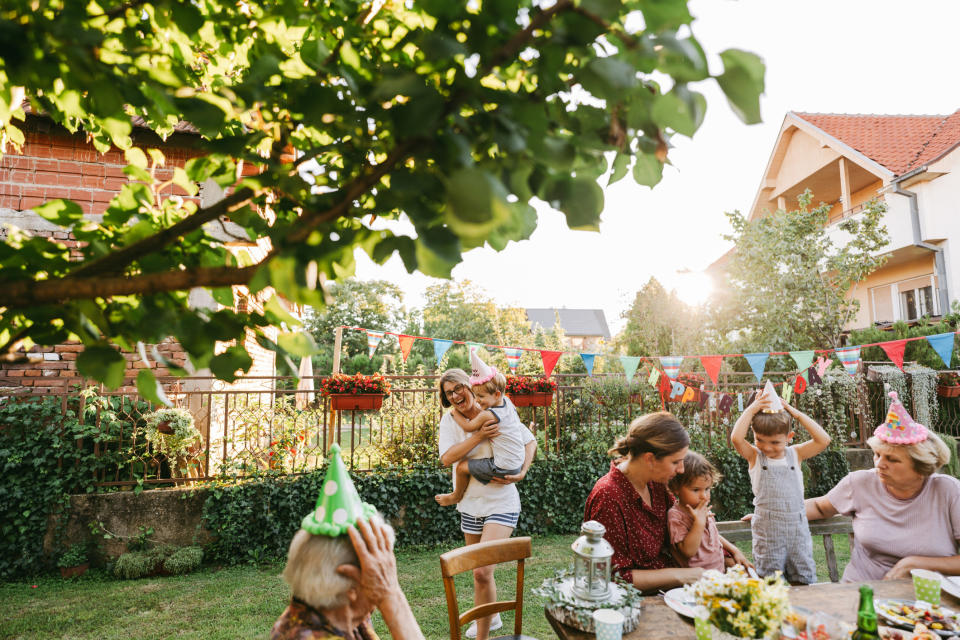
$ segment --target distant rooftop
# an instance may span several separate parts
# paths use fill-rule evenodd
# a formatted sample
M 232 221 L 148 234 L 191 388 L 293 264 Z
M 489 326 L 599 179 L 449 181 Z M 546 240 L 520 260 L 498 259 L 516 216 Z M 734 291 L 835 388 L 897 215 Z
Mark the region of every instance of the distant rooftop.
M 540 326 L 546 331 L 551 330 L 559 317 L 560 326 L 567 336 L 599 336 L 605 339 L 609 339 L 611 334 L 603 310 L 599 309 L 535 308 L 529 308 L 524 310 L 532 327 Z

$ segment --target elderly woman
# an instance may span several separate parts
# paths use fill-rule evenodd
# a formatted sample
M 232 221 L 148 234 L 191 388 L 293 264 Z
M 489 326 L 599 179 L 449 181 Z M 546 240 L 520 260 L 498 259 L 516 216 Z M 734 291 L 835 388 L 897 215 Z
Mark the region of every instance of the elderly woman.
M 844 582 L 905 578 L 913 568 L 936 570 L 951 574 L 960 573 L 960 557 L 957 553 L 957 542 L 960 537 L 960 480 L 934 472 L 950 460 L 950 450 L 941 439 L 911 418 L 897 398 L 896 392 L 890 392 L 892 402 L 885 422 L 878 427 L 868 442 L 874 454 L 875 469 L 850 472 L 826 496 L 806 500 L 807 517 L 810 521 L 840 514 L 853 516 L 854 545 L 843 578 Z
M 315 510 L 306 516 L 291 543 L 283 576 L 292 589 L 291 602 L 274 625 L 270 636 L 272 640 L 327 640 L 337 638 L 356 640 L 378 640 L 369 618 L 374 609 L 379 609 L 392 638 L 404 640 L 422 640 L 423 636 L 398 582 L 396 560 L 393 551 L 394 533 L 371 505 L 361 502 L 340 458 L 338 445 L 331 446 L 331 460 Z
M 689 450 L 689 435 L 677 418 L 668 412 L 656 412 L 639 417 L 633 421 L 626 436 L 620 438 L 609 452 L 614 458 L 609 473 L 597 481 L 586 502 L 584 520 L 598 520 L 606 529 L 605 539 L 615 548 L 611 567 L 640 590 L 647 591 L 670 588 L 697 580 L 702 574 L 702 568 L 680 568 L 670 552 L 668 529 L 668 512 L 675 502 L 667 487 L 668 481 L 683 470 L 683 460 Z M 738 548 L 721 537 L 720 542 L 731 561 L 748 566 L 748 562 Z
M 524 462 L 519 473 L 502 478 L 493 478 L 489 484 L 470 481 L 462 500 L 457 504 L 466 545 L 491 540 L 509 538 L 517 524 L 521 507 L 519 494 L 514 483 L 524 478 L 536 452 L 536 442 L 532 434 L 524 427 Z M 493 422 L 472 433 L 465 432 L 456 422 L 449 411 L 442 416 L 438 429 L 439 458 L 444 466 L 452 466 L 463 459 L 492 457 L 492 449 L 488 440 L 498 434 L 497 424 Z M 473 419 L 482 411 L 472 392 L 468 374 L 460 369 L 450 369 L 442 374 L 439 381 L 440 402 L 445 409 L 451 407 L 468 419 Z M 496 601 L 496 587 L 493 576 L 493 566 L 474 569 L 475 605 Z M 490 630 L 503 626 L 498 615 L 477 620 L 465 633 L 468 638 L 486 639 Z

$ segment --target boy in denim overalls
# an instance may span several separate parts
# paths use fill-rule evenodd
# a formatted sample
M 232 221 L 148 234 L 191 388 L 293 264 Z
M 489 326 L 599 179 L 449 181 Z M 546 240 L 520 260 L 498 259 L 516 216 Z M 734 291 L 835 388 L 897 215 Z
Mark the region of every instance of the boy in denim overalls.
M 811 584 L 817 580 L 810 533 L 805 511 L 803 482 L 800 461 L 817 455 L 829 445 L 831 438 L 818 423 L 779 398 L 768 380 L 762 394 L 739 417 L 731 434 L 732 446 L 747 460 L 754 496 L 754 513 L 751 521 L 754 563 L 759 574 L 765 576 L 780 570 L 790 583 Z M 796 419 L 812 438 L 808 442 L 788 447 L 794 433 L 791 429 L 791 417 Z M 755 445 L 746 440 L 747 429 L 753 427 Z

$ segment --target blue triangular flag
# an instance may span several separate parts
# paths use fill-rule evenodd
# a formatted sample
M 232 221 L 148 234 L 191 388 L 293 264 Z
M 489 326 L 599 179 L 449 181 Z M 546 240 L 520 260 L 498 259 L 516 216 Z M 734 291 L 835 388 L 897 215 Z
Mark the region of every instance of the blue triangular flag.
M 591 377 L 594 364 L 596 354 L 590 353 L 582 353 L 580 354 L 586 368 L 587 375 Z
M 453 340 L 438 339 L 434 338 L 433 343 L 434 353 L 437 364 L 439 364 L 442 358 L 453 343 Z
M 926 336 L 927 340 L 937 353 L 948 369 L 952 358 L 954 343 L 954 332 Z
M 620 356 L 621 363 L 624 369 L 627 381 L 630 381 L 640 365 L 641 358 L 637 356 Z
M 763 376 L 765 365 L 770 353 L 750 353 L 744 355 L 748 362 L 758 382 L 760 382 Z

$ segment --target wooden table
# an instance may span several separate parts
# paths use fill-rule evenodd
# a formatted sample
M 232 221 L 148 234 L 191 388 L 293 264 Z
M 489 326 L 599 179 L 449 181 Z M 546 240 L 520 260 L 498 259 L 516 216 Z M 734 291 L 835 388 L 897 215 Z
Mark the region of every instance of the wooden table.
M 790 588 L 789 595 L 791 604 L 813 610 L 829 613 L 846 622 L 855 624 L 859 597 L 859 583 L 822 583 L 814 585 Z M 695 640 L 695 634 L 692 621 L 679 615 L 665 604 L 662 596 L 646 596 L 643 602 L 643 611 L 639 625 L 634 631 L 623 636 L 624 640 Z M 869 582 L 877 598 L 914 599 L 912 580 L 905 579 Z M 593 640 L 595 636 L 565 625 L 553 618 L 549 612 L 545 612 L 548 621 L 559 638 L 566 640 Z M 942 604 L 953 609 L 960 609 L 960 600 L 942 591 Z

